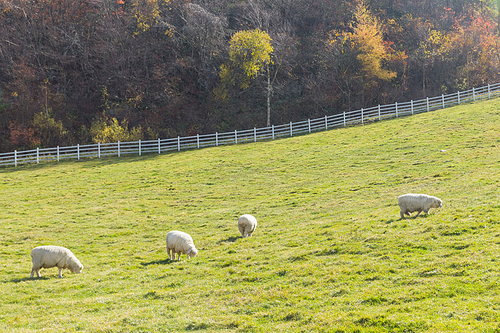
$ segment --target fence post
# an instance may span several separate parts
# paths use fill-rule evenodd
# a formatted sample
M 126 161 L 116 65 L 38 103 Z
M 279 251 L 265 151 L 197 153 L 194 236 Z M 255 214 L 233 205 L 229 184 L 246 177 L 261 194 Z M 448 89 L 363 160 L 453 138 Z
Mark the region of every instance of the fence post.
M 15 165 L 17 168 L 17 150 L 15 150 L 14 153 L 14 159 Z
M 458 101 L 459 106 L 460 104 L 460 91 L 458 91 L 457 93 Z
M 254 127 L 254 142 L 258 141 L 257 140 L 257 134 L 256 127 Z
M 346 115 L 344 110 L 343 114 L 343 118 L 344 128 L 346 125 Z
M 140 157 L 141 155 L 141 140 L 139 139 L 138 141 L 139 155 Z
M 311 128 L 310 119 L 308 119 L 308 132 L 311 133 Z
M 218 132 L 215 133 L 215 138 L 216 142 L 215 143 L 217 147 L 218 145 Z
M 428 97 L 426 98 L 427 104 L 427 113 L 429 110 L 429 98 Z
M 79 146 L 81 145 L 77 144 L 77 159 L 80 160 L 80 151 Z
M 37 147 L 37 152 L 36 156 L 37 164 L 39 164 L 39 147 Z
M 397 102 L 395 102 L 395 109 L 396 117 L 398 117 L 398 111 Z
M 473 86 L 472 90 L 473 94 L 473 100 L 475 103 L 475 90 Z
M 159 137 L 158 140 L 158 154 L 161 154 L 161 141 Z
M 411 113 L 413 116 L 414 112 L 413 99 L 412 101 L 411 99 Z
M 180 136 L 178 136 L 178 141 L 177 139 L 178 143 L 178 150 L 179 152 L 181 148 L 180 143 Z
M 381 119 L 381 108 L 379 103 L 378 108 L 378 116 L 380 122 Z
M 57 146 L 57 159 L 58 163 L 60 159 L 59 156 L 59 146 Z
M 290 123 L 290 136 L 292 137 L 293 136 L 292 123 L 291 121 Z
M 118 157 L 120 157 L 120 141 L 118 141 L 117 144 L 117 149 Z
M 199 138 L 199 134 L 197 134 L 197 146 L 198 150 L 200 147 Z
M 235 144 L 239 143 L 237 141 L 237 130 L 235 130 Z
M 325 130 L 329 129 L 328 128 L 328 119 L 327 121 L 328 118 L 325 114 Z
M 488 84 L 488 99 L 490 99 L 490 84 Z
M 442 107 L 444 110 L 445 106 L 445 98 L 443 93 L 442 95 Z
M 273 126 L 272 124 L 272 138 L 274 141 L 275 137 L 274 124 Z
M 101 156 L 100 149 L 100 142 L 98 142 L 98 158 L 102 157 Z

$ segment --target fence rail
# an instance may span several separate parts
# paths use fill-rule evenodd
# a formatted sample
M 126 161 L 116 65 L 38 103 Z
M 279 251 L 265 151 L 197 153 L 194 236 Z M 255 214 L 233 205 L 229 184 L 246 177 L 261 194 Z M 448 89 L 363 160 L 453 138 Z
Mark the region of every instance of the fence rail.
M 210 134 L 200 134 L 193 136 L 143 141 L 104 143 L 48 148 L 38 148 L 31 150 L 0 153 L 0 166 L 14 166 L 27 163 L 39 163 L 49 161 L 59 161 L 65 159 L 100 158 L 104 156 L 120 156 L 126 154 L 164 153 L 184 150 L 261 141 L 286 137 L 359 124 L 432 111 L 478 100 L 489 99 L 500 96 L 500 83 L 479 87 L 470 90 L 413 101 L 383 105 L 312 119 L 269 127 L 230 132 Z

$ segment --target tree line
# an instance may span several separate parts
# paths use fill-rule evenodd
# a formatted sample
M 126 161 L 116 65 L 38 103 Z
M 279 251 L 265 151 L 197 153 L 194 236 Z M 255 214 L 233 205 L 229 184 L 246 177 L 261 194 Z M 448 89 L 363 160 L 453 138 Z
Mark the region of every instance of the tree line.
M 499 81 L 500 53 L 498 2 L 485 0 L 428 0 L 422 1 L 404 0 L 108 0 L 0 0 L 0 151 L 69 145 L 79 143 L 142 140 L 246 129 L 328 115 L 359 108 L 449 93 Z

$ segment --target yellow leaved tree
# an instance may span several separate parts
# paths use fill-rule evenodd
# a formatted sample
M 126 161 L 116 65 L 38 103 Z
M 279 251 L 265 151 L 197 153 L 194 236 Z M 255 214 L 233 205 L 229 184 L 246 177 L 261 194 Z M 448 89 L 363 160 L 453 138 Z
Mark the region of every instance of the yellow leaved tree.
M 391 71 L 383 68 L 384 63 L 390 59 L 390 55 L 384 44 L 381 25 L 378 19 L 368 10 L 364 0 L 360 0 L 354 12 L 355 22 L 352 26 L 353 32 L 350 37 L 358 51 L 357 59 L 361 64 L 365 79 L 367 84 L 374 84 L 376 79 L 389 81 L 396 77 L 396 72 Z
M 433 29 L 430 26 L 427 33 L 427 38 L 420 42 L 419 48 L 417 50 L 417 59 L 421 60 L 422 64 L 422 85 L 423 95 L 426 96 L 426 91 L 427 73 L 426 68 L 430 65 L 437 59 L 444 57 L 448 51 L 450 43 L 450 38 L 437 30 Z
M 250 86 L 251 80 L 256 78 L 261 72 L 264 67 L 266 69 L 267 79 L 267 126 L 270 126 L 270 108 L 271 84 L 270 79 L 269 66 L 272 62 L 271 55 L 273 48 L 271 44 L 271 38 L 266 32 L 259 29 L 254 30 L 240 31 L 234 34 L 230 41 L 230 48 L 229 53 L 230 63 L 221 66 L 220 76 L 221 84 L 215 91 L 216 98 L 222 100 L 227 100 L 229 97 L 228 86 L 236 86 L 242 89 L 246 89 Z
M 90 133 L 91 133 L 92 139 L 95 143 L 112 143 L 120 141 L 122 142 L 131 141 L 136 141 L 142 138 L 143 134 L 142 128 L 140 125 L 129 130 L 128 121 L 124 119 L 121 123 L 115 118 L 113 118 L 108 121 L 100 120 L 94 121 L 91 126 Z
M 173 32 L 169 24 L 163 21 L 162 15 L 162 11 L 169 9 L 170 0 L 132 0 L 131 4 L 133 9 L 133 15 L 136 21 L 136 30 L 133 35 L 136 36 L 147 31 L 155 26 L 164 28 L 166 29 L 165 34 L 169 35 L 171 36 Z

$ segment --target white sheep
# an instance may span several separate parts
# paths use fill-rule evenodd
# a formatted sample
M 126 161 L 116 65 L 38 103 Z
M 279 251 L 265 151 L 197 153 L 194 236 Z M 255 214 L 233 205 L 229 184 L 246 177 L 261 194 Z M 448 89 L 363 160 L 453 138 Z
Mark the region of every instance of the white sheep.
M 73 253 L 69 249 L 58 246 L 40 246 L 33 249 L 31 252 L 32 261 L 33 265 L 30 277 L 32 278 L 36 271 L 37 277 L 41 277 L 40 272 L 40 268 L 46 268 L 59 267 L 59 278 L 62 278 L 62 269 L 68 269 L 74 273 L 79 274 L 83 271 L 83 266 Z
M 257 221 L 255 217 L 251 215 L 247 214 L 243 214 L 238 220 L 238 227 L 242 237 L 252 237 L 252 233 L 254 232 L 257 226 Z
M 402 220 L 405 214 L 411 217 L 411 213 L 417 211 L 416 218 L 422 211 L 428 214 L 430 208 L 438 208 L 442 207 L 442 200 L 434 196 L 430 196 L 425 194 L 415 194 L 411 193 L 409 194 L 405 194 L 398 197 L 398 204 L 400 208 L 400 215 Z
M 181 253 L 186 254 L 188 258 L 194 257 L 199 253 L 195 246 L 192 237 L 188 234 L 184 232 L 174 230 L 169 232 L 166 237 L 166 246 L 170 261 L 175 259 L 176 252 L 178 256 L 178 260 L 180 260 Z M 173 254 L 173 258 L 172 260 L 171 251 Z

